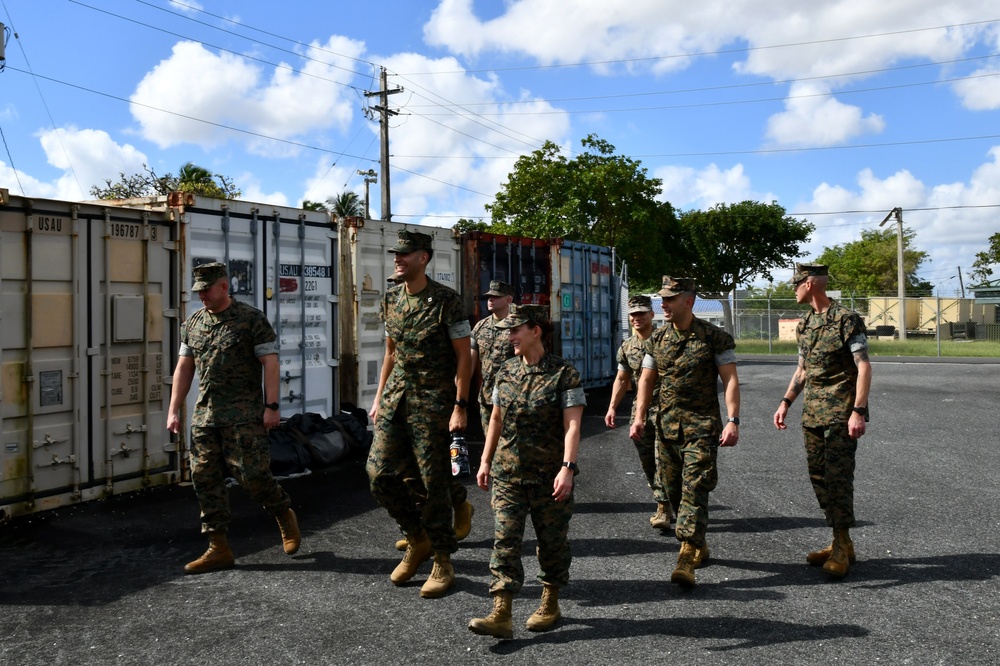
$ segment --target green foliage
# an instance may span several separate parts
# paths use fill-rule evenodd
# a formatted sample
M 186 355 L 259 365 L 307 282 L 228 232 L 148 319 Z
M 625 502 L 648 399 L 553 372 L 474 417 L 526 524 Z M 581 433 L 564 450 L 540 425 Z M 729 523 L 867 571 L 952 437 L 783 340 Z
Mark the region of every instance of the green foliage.
M 345 191 L 334 197 L 328 197 L 326 200 L 326 205 L 325 209 L 339 219 L 343 219 L 347 217 L 357 217 L 364 216 L 364 207 L 363 202 L 359 195 L 352 191 Z
M 832 247 L 826 247 L 816 261 L 829 266 L 830 276 L 829 289 L 861 295 L 873 295 L 897 292 L 898 288 L 898 255 L 897 232 L 891 229 L 879 230 L 862 230 L 860 240 Z M 904 267 L 905 287 L 907 296 L 928 295 L 934 290 L 931 283 L 918 280 L 916 276 L 920 266 L 927 259 L 927 253 L 911 249 L 916 233 L 912 230 L 904 229 Z
M 661 180 L 647 176 L 647 171 L 639 162 L 615 153 L 613 145 L 591 134 L 582 141 L 584 152 L 569 160 L 555 143 L 547 141 L 542 148 L 520 158 L 493 203 L 486 206 L 492 221 L 487 230 L 493 233 L 541 238 L 559 237 L 616 248 L 619 255 L 628 263 L 630 278 L 634 286 L 658 285 L 664 266 L 674 254 L 673 243 L 677 229 L 673 208 L 669 204 L 656 201 L 661 192 Z
M 807 240 L 815 227 L 807 221 L 787 216 L 783 207 L 774 202 L 768 204 L 752 201 L 745 201 L 735 204 L 719 204 L 706 211 L 685 211 L 680 216 L 680 235 L 677 241 L 683 251 L 682 261 L 672 268 L 675 274 L 694 277 L 700 291 L 709 294 L 724 294 L 760 276 L 772 281 L 771 271 L 776 268 L 789 267 L 795 259 L 804 255 L 799 245 Z
M 329 212 L 329 211 L 325 203 L 321 202 L 316 202 L 306 199 L 302 203 L 301 208 L 305 210 L 316 211 L 320 211 Z
M 481 219 L 474 221 L 470 219 L 460 218 L 453 227 L 453 231 L 457 233 L 463 233 L 471 231 L 478 231 L 487 232 L 491 231 L 491 225 Z
M 91 187 L 89 194 L 97 199 L 107 200 L 159 196 L 174 191 L 181 191 L 204 196 L 225 199 L 236 199 L 243 193 L 236 188 L 232 178 L 219 174 L 214 174 L 203 168 L 188 162 L 180 168 L 177 175 L 158 176 L 153 169 L 143 163 L 143 173 L 127 175 L 120 171 L 119 181 L 115 182 L 110 179 L 105 179 L 103 187 L 96 185 Z
M 993 275 L 993 270 L 992 266 L 1000 264 L 1000 233 L 994 233 L 989 240 L 989 248 L 985 251 L 977 253 L 971 274 L 972 278 L 980 281 L 985 282 Z

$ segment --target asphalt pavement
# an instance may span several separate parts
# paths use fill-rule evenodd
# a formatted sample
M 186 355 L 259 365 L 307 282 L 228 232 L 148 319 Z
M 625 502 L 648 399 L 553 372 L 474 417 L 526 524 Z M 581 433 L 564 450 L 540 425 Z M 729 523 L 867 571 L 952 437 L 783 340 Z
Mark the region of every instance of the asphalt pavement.
M 467 481 L 476 510 L 471 534 L 453 559 L 458 577 L 455 588 L 441 600 L 419 598 L 429 562 L 411 584 L 394 588 L 388 576 L 398 560 L 395 526 L 370 495 L 361 462 L 285 482 L 304 531 L 303 548 L 294 557 L 283 555 L 276 524 L 239 489 L 232 492 L 234 519 L 230 534 L 238 565 L 227 571 L 188 577 L 181 567 L 204 550 L 193 489 L 184 486 L 157 489 L 18 519 L 0 528 L 0 665 L 67 664 L 308 664 L 645 663 L 654 660 L 672 664 L 1000 664 L 1000 385 L 996 360 L 925 362 L 918 359 L 875 359 L 869 430 L 859 443 L 854 540 L 859 560 L 845 579 L 836 582 L 805 563 L 804 554 L 830 539 L 807 478 L 796 403 L 786 432 L 776 432 L 770 420 L 795 366 L 790 358 L 743 357 L 739 366 L 743 402 L 740 443 L 720 452 L 720 483 L 712 495 L 709 534 L 711 564 L 697 572 L 698 586 L 687 592 L 668 582 L 678 551 L 675 539 L 648 526 L 654 506 L 625 426 L 610 431 L 602 424 L 610 392 L 589 391 L 571 533 L 573 582 L 562 591 L 563 620 L 549 633 L 533 634 L 522 627 L 541 595 L 530 527 L 525 546 L 526 587 L 514 602 L 515 639 L 502 642 L 468 632 L 468 619 L 487 614 L 492 521 L 488 495 Z M 620 423 L 628 421 L 627 403 L 618 410 Z

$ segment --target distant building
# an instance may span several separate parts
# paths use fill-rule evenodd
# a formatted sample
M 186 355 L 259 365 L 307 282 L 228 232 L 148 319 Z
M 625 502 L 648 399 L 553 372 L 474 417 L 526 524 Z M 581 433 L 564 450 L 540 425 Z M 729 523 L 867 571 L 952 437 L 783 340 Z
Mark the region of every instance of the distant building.
M 724 319 L 722 303 L 718 300 L 696 298 L 693 310 L 694 315 L 703 320 L 724 328 Z M 662 306 L 661 298 L 657 293 L 648 294 L 652 301 L 654 317 L 653 319 L 654 327 L 658 328 L 664 325 L 664 314 Z

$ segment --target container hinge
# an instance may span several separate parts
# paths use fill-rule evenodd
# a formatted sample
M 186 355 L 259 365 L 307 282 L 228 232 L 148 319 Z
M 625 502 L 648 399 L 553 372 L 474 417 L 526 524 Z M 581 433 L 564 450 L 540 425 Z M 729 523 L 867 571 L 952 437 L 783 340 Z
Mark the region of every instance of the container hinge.
M 124 458 L 129 458 L 131 452 L 136 449 L 128 447 L 123 441 L 117 449 L 109 450 L 109 455 L 113 457 L 116 456 L 121 456 Z
M 300 379 L 302 375 L 291 375 L 289 371 L 286 371 L 285 375 L 281 377 L 281 380 L 288 384 L 291 380 L 296 379 Z
M 55 439 L 47 432 L 43 441 L 39 442 L 37 441 L 33 442 L 33 448 L 37 449 L 43 447 L 48 447 L 49 445 L 62 443 L 68 441 L 68 438 Z
M 38 463 L 36 467 L 52 467 L 67 464 L 74 464 L 76 461 L 76 455 L 70 455 L 64 458 L 60 458 L 56 455 L 53 455 L 51 461 L 47 463 Z
M 147 432 L 147 425 L 141 425 L 136 428 L 132 426 L 130 422 L 127 422 L 124 431 L 120 432 L 114 432 L 113 435 L 124 435 L 129 438 L 133 433 L 143 433 Z

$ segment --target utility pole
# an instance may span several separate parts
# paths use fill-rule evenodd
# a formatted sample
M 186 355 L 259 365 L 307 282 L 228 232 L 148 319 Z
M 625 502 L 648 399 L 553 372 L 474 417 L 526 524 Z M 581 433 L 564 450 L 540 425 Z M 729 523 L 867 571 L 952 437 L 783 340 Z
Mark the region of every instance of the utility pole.
M 388 109 L 388 95 L 403 92 L 402 88 L 398 87 L 391 90 L 387 89 L 387 73 L 385 67 L 381 67 L 380 88 L 378 92 L 364 91 L 365 97 L 379 96 L 379 104 L 371 108 L 379 112 L 380 132 L 381 209 L 381 220 L 391 221 L 389 163 L 389 140 L 388 133 L 390 116 L 398 115 L 398 111 Z
M 958 270 L 958 277 L 960 285 L 960 295 L 963 300 L 965 297 L 965 292 L 963 280 L 961 271 L 961 267 L 959 265 Z
M 370 219 L 369 206 L 369 184 L 378 182 L 376 172 L 372 169 L 365 171 L 358 170 L 356 174 L 364 176 L 364 215 L 366 220 Z
M 905 296 L 904 248 L 904 241 L 902 221 L 902 209 L 899 207 L 894 207 L 878 226 L 884 225 L 890 218 L 895 217 L 897 224 L 898 268 L 897 276 L 898 282 L 899 320 L 899 340 L 906 340 L 906 319 Z

